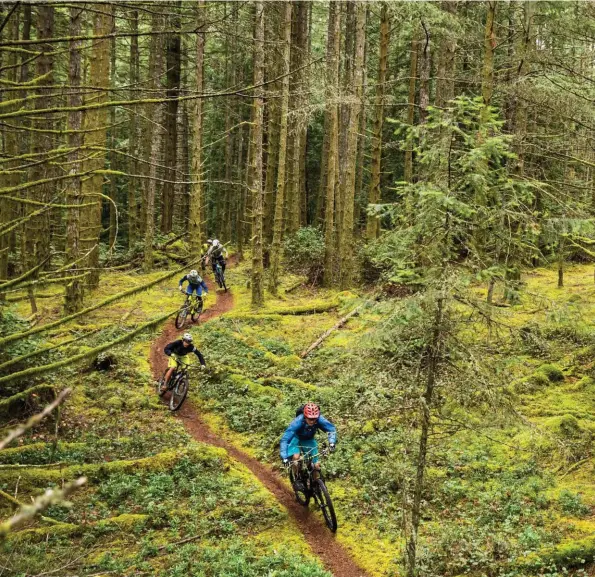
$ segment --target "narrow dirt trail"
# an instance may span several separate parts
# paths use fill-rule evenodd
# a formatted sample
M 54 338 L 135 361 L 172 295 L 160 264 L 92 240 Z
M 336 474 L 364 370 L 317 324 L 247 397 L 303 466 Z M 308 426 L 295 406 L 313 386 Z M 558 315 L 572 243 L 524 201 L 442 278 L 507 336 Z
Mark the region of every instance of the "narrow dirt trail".
M 253 458 L 217 435 L 202 419 L 191 401 L 187 400 L 178 414 L 189 434 L 198 441 L 225 449 L 231 457 L 246 466 L 286 509 L 295 522 L 313 551 L 321 560 L 326 569 L 336 577 L 369 577 L 369 574 L 359 567 L 344 548 L 337 542 L 335 537 L 327 528 L 319 515 L 301 506 L 296 502 L 293 494 L 283 481 L 279 472 Z M 159 338 L 153 342 L 150 353 L 150 362 L 155 380 L 160 377 L 167 365 L 163 349 L 167 343 L 177 338 L 182 331 L 176 329 L 173 321 L 167 324 Z M 216 303 L 212 308 L 207 309 L 201 317 L 201 323 L 217 317 L 233 308 L 233 297 L 231 293 L 218 292 Z M 212 295 L 216 292 L 212 281 L 206 281 Z

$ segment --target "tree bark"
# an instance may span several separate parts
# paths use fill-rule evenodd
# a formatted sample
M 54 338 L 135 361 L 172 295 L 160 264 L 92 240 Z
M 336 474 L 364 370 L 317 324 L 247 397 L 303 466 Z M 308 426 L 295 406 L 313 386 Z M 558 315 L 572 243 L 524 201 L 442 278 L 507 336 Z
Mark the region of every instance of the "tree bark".
M 68 115 L 68 146 L 73 149 L 68 156 L 71 177 L 68 181 L 65 193 L 67 204 L 78 205 L 81 201 L 82 188 L 81 177 L 73 176 L 81 171 L 82 166 L 79 149 L 83 143 L 83 133 L 79 132 L 82 127 L 83 111 L 70 111 Z M 79 88 L 81 84 L 82 72 L 82 63 L 81 50 L 83 46 L 83 40 L 71 40 L 69 46 L 69 68 L 68 81 L 70 88 L 68 100 L 68 106 L 77 107 L 82 105 L 83 98 Z M 67 220 L 66 261 L 73 264 L 68 271 L 68 276 L 76 276 L 79 265 L 78 261 L 80 254 L 80 208 L 71 208 L 68 213 Z M 65 314 L 71 314 L 83 308 L 83 284 L 80 279 L 73 279 L 65 288 Z M 74 37 L 81 35 L 83 15 L 83 8 L 72 6 L 70 10 L 70 21 L 69 36 Z
M 180 33 L 167 34 L 166 41 L 166 97 L 169 99 L 165 107 L 165 173 L 165 180 L 162 189 L 161 224 L 161 232 L 166 234 L 172 231 L 173 225 L 174 201 L 175 197 L 173 184 L 176 180 L 177 150 L 178 98 L 180 90 L 181 66 L 181 38 Z M 180 30 L 180 21 L 179 12 L 180 2 L 174 2 L 170 9 L 173 11 L 169 28 Z
M 189 216 L 189 241 L 192 253 L 197 256 L 201 253 L 202 240 L 205 236 L 202 219 L 204 202 L 202 180 L 202 148 L 203 126 L 203 100 L 198 98 L 195 102 L 193 129 L 192 174 L 192 180 L 196 183 L 191 186 Z M 205 36 L 203 28 L 205 20 L 205 0 L 199 0 L 197 4 L 197 21 L 198 31 L 196 45 L 196 89 L 198 93 L 203 91 Z
M 372 150 L 371 171 L 371 179 L 369 193 L 369 204 L 378 204 L 381 198 L 380 183 L 382 156 L 382 139 L 384 112 L 385 86 L 388 56 L 389 30 L 390 26 L 388 4 L 384 2 L 381 10 L 380 33 L 378 78 L 376 88 L 374 130 Z M 366 235 L 369 242 L 379 237 L 380 227 L 379 218 L 368 214 Z
M 114 246 L 116 241 L 117 224 L 117 209 L 118 205 L 117 192 L 117 175 L 110 175 L 110 182 L 109 195 L 111 202 L 108 203 L 109 219 L 109 244 L 110 248 Z M 110 146 L 109 165 L 111 170 L 117 170 L 117 154 L 115 153 L 116 145 L 116 107 L 110 108 L 110 125 L 109 138 Z M 115 36 L 110 39 L 110 84 L 113 90 L 117 86 L 116 71 L 117 60 L 116 57 L 116 39 Z M 114 32 L 116 31 L 116 4 L 111 5 L 111 27 Z
M 150 151 L 149 177 L 146 189 L 146 196 L 144 204 L 145 217 L 143 270 L 149 273 L 153 268 L 153 244 L 155 233 L 155 205 L 158 171 L 158 165 L 161 155 L 161 147 L 163 139 L 160 133 L 163 113 L 163 104 L 150 104 L 147 108 L 147 114 L 149 122 L 147 129 L 147 139 Z M 161 36 L 154 36 L 152 39 L 150 57 L 150 89 L 157 97 L 161 97 L 161 84 L 160 79 L 163 73 L 164 64 L 163 59 L 164 48 Z M 152 18 L 153 30 L 158 30 L 162 28 L 162 16 L 155 12 Z
M 284 42 L 282 62 L 283 66 L 282 97 L 280 111 L 279 152 L 278 156 L 277 189 L 274 218 L 273 235 L 271 251 L 270 268 L 269 289 L 272 294 L 277 294 L 278 277 L 282 252 L 282 240 L 284 221 L 285 179 L 288 123 L 287 119 L 289 98 L 289 83 L 291 40 L 292 4 L 287 0 L 284 4 L 283 18 Z
M 411 50 L 410 69 L 408 99 L 407 116 L 407 124 L 413 128 L 415 113 L 416 80 L 417 74 L 417 68 L 418 54 L 420 47 L 420 42 L 415 31 L 412 39 Z M 404 181 L 411 183 L 413 180 L 413 149 L 412 145 L 408 145 L 405 153 L 404 170 Z M 408 215 L 411 209 L 407 209 Z
M 255 87 L 253 104 L 252 149 L 252 181 L 251 185 L 252 207 L 252 263 L 251 282 L 252 306 L 257 307 L 264 305 L 263 236 L 263 115 L 264 102 L 262 85 L 264 78 L 264 5 L 261 0 L 255 0 L 254 5 L 255 10 L 254 19 L 254 59 L 253 82 Z
M 99 249 L 101 226 L 102 201 L 101 197 L 104 179 L 102 174 L 92 174 L 82 182 L 82 195 L 85 203 L 93 202 L 93 206 L 85 207 L 82 211 L 81 249 L 89 255 L 87 259 L 87 266 L 91 269 L 87 278 L 89 287 L 94 288 L 98 286 L 99 280 Z M 105 151 L 107 139 L 108 108 L 98 108 L 86 111 L 84 123 L 85 129 L 94 129 L 85 134 L 85 145 L 100 148 L 84 164 L 85 170 L 97 170 L 104 169 L 106 157 Z M 99 88 L 92 102 L 97 103 L 107 102 L 110 83 L 109 69 L 110 65 L 110 42 L 108 38 L 93 41 L 93 48 L 89 54 L 90 66 L 90 77 L 94 85 Z M 112 22 L 110 11 L 105 4 L 98 3 L 94 5 L 95 12 L 94 16 L 93 33 L 97 36 L 104 36 L 110 33 Z
M 325 262 L 323 282 L 326 287 L 333 285 L 334 275 L 334 263 L 335 253 L 334 249 L 335 229 L 335 192 L 337 188 L 338 140 L 338 101 L 339 79 L 339 61 L 341 18 L 341 4 L 334 0 L 329 4 L 329 13 L 327 39 L 326 77 L 326 111 L 328 122 L 327 134 L 328 144 L 325 197 L 325 216 L 324 220 L 325 242 Z
M 137 183 L 135 178 L 127 178 L 128 204 L 128 246 L 129 250 L 133 250 L 139 237 L 139 213 Z M 132 99 L 137 97 L 137 91 L 136 87 L 139 81 L 139 61 L 138 38 L 136 35 L 138 32 L 138 10 L 132 10 L 130 13 L 130 26 L 131 32 L 129 58 L 129 67 L 130 83 L 132 86 L 131 95 Z M 140 129 L 141 125 L 138 118 L 138 112 L 135 110 L 131 110 L 129 127 L 130 151 L 129 169 L 132 174 L 138 174 L 139 168 L 137 159 L 140 149 L 139 145 L 141 138 Z
M 353 233 L 354 225 L 355 175 L 359 121 L 362 107 L 362 93 L 365 33 L 366 7 L 365 3 L 356 3 L 356 14 L 355 49 L 353 65 L 353 87 L 352 94 L 353 102 L 350 107 L 346 154 L 345 158 L 346 166 L 345 180 L 342 192 L 343 206 L 343 220 L 341 224 L 339 248 L 340 256 L 340 286 L 345 289 L 351 285 L 353 277 Z

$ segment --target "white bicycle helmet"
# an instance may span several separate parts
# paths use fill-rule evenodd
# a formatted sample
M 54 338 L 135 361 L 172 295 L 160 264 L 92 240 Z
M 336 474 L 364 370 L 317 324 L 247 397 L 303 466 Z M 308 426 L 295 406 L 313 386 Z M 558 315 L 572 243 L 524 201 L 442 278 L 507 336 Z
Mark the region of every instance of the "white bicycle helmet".
M 213 246 L 216 247 L 220 246 L 220 244 L 221 244 L 219 240 L 215 239 L 212 242 Z
M 183 340 L 187 342 L 193 342 L 193 338 L 191 334 L 189 333 L 184 333 L 182 340 Z

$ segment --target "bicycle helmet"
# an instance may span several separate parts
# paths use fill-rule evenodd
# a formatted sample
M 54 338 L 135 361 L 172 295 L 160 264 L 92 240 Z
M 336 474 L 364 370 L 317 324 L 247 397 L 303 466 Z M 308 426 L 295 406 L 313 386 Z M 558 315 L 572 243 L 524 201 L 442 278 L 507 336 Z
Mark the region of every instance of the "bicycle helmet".
M 193 269 L 194 270 L 191 270 L 187 277 L 195 283 L 199 283 L 202 280 L 198 272 L 198 271 Z
M 207 241 L 207 245 L 209 245 L 213 244 L 213 240 L 212 239 L 208 239 Z
M 304 407 L 303 413 L 305 418 L 313 419 L 317 419 L 320 415 L 320 409 L 316 404 L 312 402 L 308 402 Z
M 213 246 L 216 247 L 220 246 L 220 241 L 216 239 L 215 238 L 212 242 Z
M 189 333 L 184 333 L 183 337 L 182 335 L 182 340 L 187 342 L 191 343 L 193 342 L 193 338 L 191 334 Z

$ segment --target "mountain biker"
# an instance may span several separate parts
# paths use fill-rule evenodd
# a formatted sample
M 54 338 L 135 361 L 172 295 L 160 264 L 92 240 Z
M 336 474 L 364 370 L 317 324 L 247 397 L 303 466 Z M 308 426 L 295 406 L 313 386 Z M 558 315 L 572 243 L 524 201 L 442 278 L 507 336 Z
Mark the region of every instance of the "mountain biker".
M 205 360 L 201 352 L 192 344 L 193 338 L 190 333 L 185 333 L 182 338 L 169 343 L 164 349 L 164 353 L 170 358 L 168 364 L 168 370 L 163 381 L 162 390 L 166 389 L 172 374 L 177 366 L 177 361 L 188 354 L 193 353 L 198 357 L 201 365 L 201 370 L 206 369 L 206 365 Z
M 218 239 L 208 239 L 207 243 L 209 247 L 205 256 L 205 263 L 208 264 L 210 258 L 213 272 L 214 274 L 216 271 L 216 263 L 218 262 L 221 266 L 224 275 L 226 267 L 226 262 L 223 253 L 224 251 L 226 258 L 228 255 L 228 251 L 221 243 Z
M 296 480 L 295 487 L 297 491 L 303 491 L 304 487 L 298 476 L 298 464 L 301 451 L 306 451 L 313 455 L 312 460 L 316 470 L 320 471 L 320 464 L 318 458 L 318 445 L 315 436 L 318 429 L 324 430 L 327 434 L 331 452 L 335 450 L 337 437 L 336 428 L 333 424 L 321 415 L 319 407 L 314 402 L 308 402 L 297 412 L 299 413 L 287 428 L 281 439 L 280 446 L 280 455 L 284 465 L 288 465 L 291 459 Z
M 202 278 L 199 274 L 197 270 L 193 269 L 187 274 L 182 277 L 179 282 L 179 290 L 184 293 L 183 284 L 186 280 L 189 284 L 186 288 L 186 293 L 188 300 L 194 291 L 195 291 L 199 301 L 202 300 L 203 290 L 205 295 L 208 294 L 208 289 L 206 284 Z

